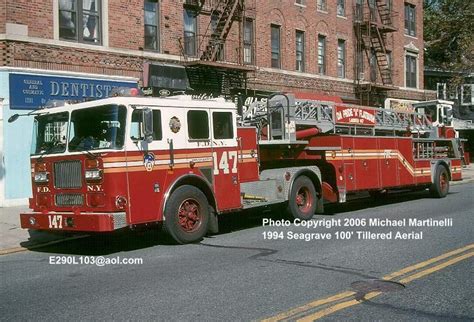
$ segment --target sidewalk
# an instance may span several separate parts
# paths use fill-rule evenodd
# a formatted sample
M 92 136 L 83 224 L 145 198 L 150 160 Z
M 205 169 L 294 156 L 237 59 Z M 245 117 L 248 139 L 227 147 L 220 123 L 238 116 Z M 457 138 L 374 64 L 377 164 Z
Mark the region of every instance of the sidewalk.
M 23 251 L 27 249 L 36 248 L 48 244 L 59 242 L 63 240 L 77 237 L 72 237 L 60 232 L 58 234 L 36 231 L 30 231 L 20 228 L 19 215 L 22 212 L 28 212 L 29 210 L 27 206 L 22 206 L 20 207 L 6 207 L 0 208 L 0 255 L 16 252 Z M 467 167 L 462 169 L 463 173 L 463 181 L 455 182 L 451 182 L 451 185 L 455 185 L 470 182 L 474 182 L 474 164 L 471 164 Z
M 19 214 L 23 212 L 27 212 L 31 210 L 26 206 L 18 206 L 16 207 L 0 207 L 0 255 L 22 251 L 48 244 L 58 242 L 70 237 L 62 233 L 50 233 L 38 231 L 31 231 L 21 228 Z

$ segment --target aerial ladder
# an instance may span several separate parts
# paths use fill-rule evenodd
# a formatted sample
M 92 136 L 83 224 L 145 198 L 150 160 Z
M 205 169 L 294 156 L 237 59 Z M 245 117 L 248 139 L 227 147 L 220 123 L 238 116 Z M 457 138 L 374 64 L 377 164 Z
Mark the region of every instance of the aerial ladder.
M 319 134 L 338 134 L 384 136 L 404 136 L 411 135 L 421 137 L 429 137 L 436 136 L 436 132 L 429 118 L 425 114 L 420 113 L 362 106 L 330 101 L 323 101 L 307 99 L 295 99 L 294 95 L 280 94 L 275 94 L 265 102 L 253 102 L 242 115 L 242 124 L 255 126 L 260 129 L 262 144 L 291 143 L 301 143 L 301 139 Z

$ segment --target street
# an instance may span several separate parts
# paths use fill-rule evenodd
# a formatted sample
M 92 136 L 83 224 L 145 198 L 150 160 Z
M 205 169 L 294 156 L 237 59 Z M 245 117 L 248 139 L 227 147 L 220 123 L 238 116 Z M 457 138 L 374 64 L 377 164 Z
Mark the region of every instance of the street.
M 0 256 L 1 284 L 1 320 L 137 320 L 192 320 L 196 321 L 241 320 L 312 320 L 320 318 L 328 320 L 422 320 L 474 320 L 474 306 L 473 258 L 474 252 L 474 183 L 453 186 L 445 199 L 432 199 L 424 192 L 389 195 L 386 200 L 362 199 L 344 204 L 327 206 L 325 215 L 316 215 L 313 220 L 321 226 L 309 228 L 299 225 L 263 226 L 262 221 L 283 223 L 288 219 L 275 209 L 264 212 L 240 213 L 224 216 L 219 234 L 207 237 L 200 244 L 174 245 L 170 239 L 153 231 L 123 232 L 105 236 L 97 235 L 29 251 Z M 109 258 L 142 259 L 142 263 L 97 266 L 90 263 L 98 256 Z M 444 222 L 446 226 L 430 226 L 434 222 Z M 412 227 L 413 222 L 422 222 L 424 226 Z

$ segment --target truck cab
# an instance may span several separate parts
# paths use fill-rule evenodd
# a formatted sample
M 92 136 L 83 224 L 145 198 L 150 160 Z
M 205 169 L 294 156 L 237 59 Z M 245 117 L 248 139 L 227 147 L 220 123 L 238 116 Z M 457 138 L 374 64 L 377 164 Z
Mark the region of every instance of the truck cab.
M 429 101 L 425 101 L 417 103 L 412 103 L 416 113 L 425 114 L 435 127 L 448 126 L 452 126 L 453 122 L 453 106 L 454 102 L 450 101 L 440 100 L 433 100 Z

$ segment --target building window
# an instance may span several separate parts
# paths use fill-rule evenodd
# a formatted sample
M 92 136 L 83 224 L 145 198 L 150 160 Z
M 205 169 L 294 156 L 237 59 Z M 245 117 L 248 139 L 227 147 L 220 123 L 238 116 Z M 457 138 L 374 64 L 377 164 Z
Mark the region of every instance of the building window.
M 416 15 L 415 6 L 411 4 L 405 3 L 405 34 L 412 36 L 416 36 Z
M 370 21 L 376 22 L 377 20 L 377 11 L 376 0 L 369 0 L 368 2 L 370 18 Z
M 415 56 L 407 55 L 406 58 L 406 64 L 405 68 L 406 74 L 406 87 L 415 88 L 417 88 L 417 59 Z
M 157 0 L 145 0 L 144 12 L 145 36 L 145 49 L 155 50 L 159 50 L 159 45 L 160 47 L 159 40 L 160 42 L 159 35 L 159 4 Z
M 280 39 L 280 26 L 275 25 L 271 25 L 271 67 L 276 68 L 281 68 L 281 64 Z
M 337 15 L 340 16 L 344 17 L 345 15 L 345 0 L 337 0 Z
M 296 34 L 296 71 L 304 72 L 305 68 L 305 58 L 304 54 L 305 46 L 304 32 L 302 31 L 298 31 L 297 29 Z
M 370 65 L 370 81 L 375 83 L 376 82 L 377 82 L 378 71 L 377 70 L 377 58 L 376 53 L 374 49 L 371 50 L 369 65 Z
M 251 19 L 246 19 L 244 23 L 244 63 L 247 64 L 253 64 L 253 41 L 254 37 L 253 28 L 254 30 L 253 24 L 253 20 Z
M 363 18 L 363 1 L 361 0 L 356 0 L 355 3 L 355 13 L 354 11 L 355 18 L 353 18 L 357 21 L 361 21 Z
M 214 47 L 217 47 L 217 51 L 215 59 L 218 61 L 220 61 L 224 60 L 224 44 L 221 40 L 217 39 L 211 38 L 214 43 L 213 44 Z M 211 27 L 213 32 L 217 29 L 219 21 L 219 15 L 218 13 L 214 11 L 211 15 Z
M 317 10 L 323 11 L 327 11 L 327 0 L 317 0 Z
M 474 86 L 471 84 L 465 84 L 461 86 L 461 104 L 464 105 L 469 105 L 473 104 L 473 98 Z
M 389 73 L 391 79 L 390 79 L 393 83 L 392 73 L 393 75 L 393 62 L 392 53 L 391 51 L 387 51 L 386 54 L 387 65 L 387 69 Z
M 362 49 L 356 51 L 356 77 L 358 80 L 362 80 L 365 78 L 364 69 L 364 54 Z
M 299 5 L 303 5 L 304 7 L 305 3 L 305 0 L 295 0 L 295 3 Z
M 195 12 L 191 10 L 184 10 L 184 54 L 188 56 L 196 56 L 196 44 L 197 38 L 196 40 L 197 28 L 197 20 Z
M 59 35 L 60 39 L 77 41 L 77 42 L 93 44 L 101 44 L 101 30 L 100 0 L 59 0 Z
M 326 37 L 319 34 L 318 39 L 318 73 L 322 75 L 326 75 Z
M 338 46 L 337 55 L 338 59 L 337 61 L 338 73 L 338 77 L 343 78 L 345 78 L 346 58 L 346 54 L 345 41 L 343 40 L 338 40 Z
M 437 99 L 445 100 L 446 98 L 446 83 L 437 83 Z

